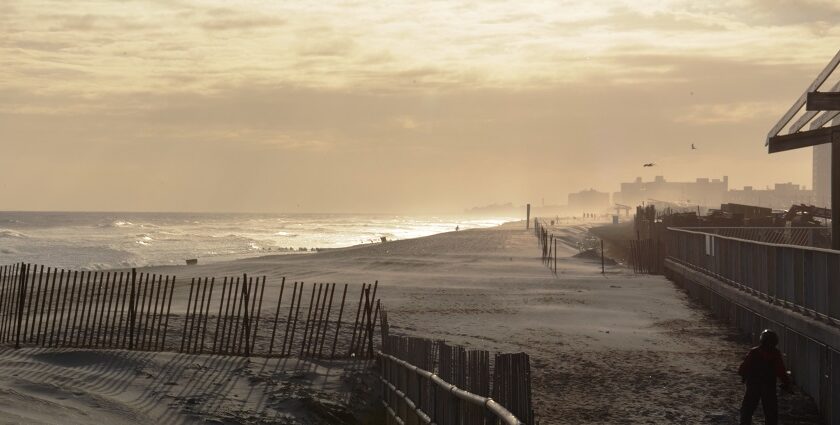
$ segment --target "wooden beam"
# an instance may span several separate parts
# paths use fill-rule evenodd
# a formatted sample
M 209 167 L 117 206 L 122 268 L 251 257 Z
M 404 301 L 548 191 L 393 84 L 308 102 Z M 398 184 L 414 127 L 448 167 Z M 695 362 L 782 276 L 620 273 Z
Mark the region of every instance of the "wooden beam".
M 807 98 L 806 111 L 840 111 L 840 92 L 809 92 Z
M 813 130 L 804 131 L 792 134 L 770 137 L 768 145 L 768 153 L 774 153 L 814 146 L 827 143 L 831 143 L 835 140 L 840 140 L 840 127 L 827 127 Z
M 831 196 L 832 218 L 832 249 L 836 250 L 840 250 L 840 142 L 837 137 L 831 148 Z
M 821 127 L 839 115 L 840 115 L 840 112 L 836 111 L 826 111 L 821 114 L 815 119 L 810 123 L 810 129 L 813 130 Z
M 820 111 L 812 111 L 808 110 L 795 122 L 788 128 L 787 134 L 792 134 L 799 131 L 803 128 L 809 123 L 818 115 Z M 840 91 L 840 81 L 839 81 L 833 85 L 830 91 L 832 92 L 836 92 Z M 826 121 L 822 124 L 816 125 L 812 125 L 811 129 L 822 127 Z M 818 121 L 821 117 L 814 121 L 814 122 Z
M 820 73 L 806 90 L 789 109 L 770 131 L 767 136 L 766 144 L 769 145 L 770 138 L 778 135 L 781 130 L 785 127 L 801 108 L 805 106 L 807 94 L 811 92 L 817 91 L 820 87 L 833 72 L 836 67 L 840 64 L 840 49 L 826 66 Z

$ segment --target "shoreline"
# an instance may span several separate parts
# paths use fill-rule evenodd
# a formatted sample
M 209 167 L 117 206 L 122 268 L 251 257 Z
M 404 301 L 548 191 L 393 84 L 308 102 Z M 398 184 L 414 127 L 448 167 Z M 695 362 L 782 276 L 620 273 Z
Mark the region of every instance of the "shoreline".
M 257 217 L 242 215 L 195 217 L 150 216 L 85 214 L 41 215 L 0 217 L 0 240 L 3 246 L 0 250 L 0 264 L 23 262 L 74 270 L 95 271 L 121 270 L 134 267 L 179 266 L 195 258 L 202 264 L 232 261 L 263 256 L 311 253 L 378 243 L 383 236 L 390 241 L 411 239 L 455 230 L 459 225 L 462 229 L 492 227 L 511 220 L 505 217 L 358 216 L 273 216 Z
M 133 268 L 139 270 L 153 269 L 158 270 L 168 268 L 197 267 L 206 266 L 219 266 L 228 263 L 236 263 L 245 261 L 269 259 L 276 259 L 288 257 L 297 257 L 314 256 L 320 254 L 325 254 L 365 248 L 370 247 L 416 240 L 461 232 L 489 229 L 515 225 L 521 222 L 524 226 L 524 220 L 514 221 L 509 221 L 493 226 L 473 228 L 455 231 L 454 230 L 403 239 L 389 240 L 383 244 L 382 242 L 364 243 L 351 245 L 343 247 L 317 249 L 313 251 L 280 253 L 274 252 L 260 254 L 241 258 L 221 260 L 202 263 L 200 256 L 198 264 L 193 265 L 181 264 L 169 264 L 138 266 Z M 123 271 L 130 270 L 132 267 L 120 268 L 100 269 L 95 271 Z

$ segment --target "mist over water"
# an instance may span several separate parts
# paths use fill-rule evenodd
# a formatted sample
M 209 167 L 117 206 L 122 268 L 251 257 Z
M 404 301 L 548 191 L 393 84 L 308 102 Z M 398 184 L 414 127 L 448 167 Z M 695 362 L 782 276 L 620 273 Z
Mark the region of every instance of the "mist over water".
M 196 258 L 202 263 L 273 254 L 297 254 L 305 250 L 337 248 L 367 243 L 378 243 L 382 236 L 395 240 L 419 237 L 455 230 L 494 226 L 513 219 L 504 217 L 412 216 L 341 214 L 221 214 L 199 213 L 110 213 L 48 212 L 0 212 L 0 265 L 23 261 L 67 268 L 99 269 L 153 265 L 184 264 L 185 259 Z

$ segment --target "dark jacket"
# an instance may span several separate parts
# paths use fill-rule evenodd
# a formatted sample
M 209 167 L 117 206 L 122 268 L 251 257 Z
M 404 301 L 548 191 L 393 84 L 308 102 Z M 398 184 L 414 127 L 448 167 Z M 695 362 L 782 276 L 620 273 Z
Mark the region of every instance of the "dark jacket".
M 757 385 L 775 387 L 777 378 L 780 379 L 785 386 L 789 386 L 790 382 L 781 353 L 778 349 L 759 346 L 751 349 L 739 368 L 738 373 L 748 385 Z

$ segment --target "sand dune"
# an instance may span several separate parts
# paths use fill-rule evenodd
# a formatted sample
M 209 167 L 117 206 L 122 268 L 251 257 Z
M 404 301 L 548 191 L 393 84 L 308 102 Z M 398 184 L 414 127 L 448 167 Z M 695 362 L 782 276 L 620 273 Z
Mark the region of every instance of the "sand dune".
M 353 387 L 360 384 L 356 375 L 363 365 L 345 361 L 311 362 L 294 359 L 250 359 L 235 357 L 116 351 L 48 350 L 27 348 L 3 353 L 0 368 L 0 423 L 45 424 L 131 424 L 240 423 L 329 424 L 355 423 L 348 408 Z

